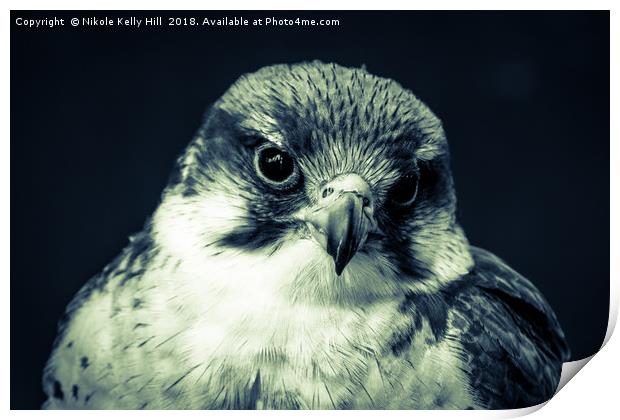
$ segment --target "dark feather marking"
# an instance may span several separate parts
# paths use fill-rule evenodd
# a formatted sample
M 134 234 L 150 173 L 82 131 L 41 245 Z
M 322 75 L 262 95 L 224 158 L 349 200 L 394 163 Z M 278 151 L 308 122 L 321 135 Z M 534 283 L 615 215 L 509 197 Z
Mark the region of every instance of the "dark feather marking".
M 197 368 L 203 364 L 201 363 L 200 363 L 191 368 L 182 375 L 174 382 L 169 386 L 167 387 L 165 391 L 169 391 L 179 383 L 193 371 Z
M 218 393 L 217 393 L 213 399 L 213 402 L 214 404 L 225 389 L 225 386 L 222 386 L 222 387 Z
M 61 383 L 57 380 L 54 381 L 53 397 L 60 400 L 64 400 L 64 392 L 63 392 Z
M 256 409 L 258 400 L 260 399 L 261 385 L 260 368 L 257 372 L 256 377 L 249 392 L 249 398 L 248 405 L 247 409 Z
M 80 365 L 82 369 L 85 369 L 89 367 L 89 361 L 88 357 L 84 356 L 80 358 Z
M 390 347 L 393 354 L 397 356 L 401 354 L 410 347 L 415 332 L 420 328 L 416 326 L 416 322 L 421 318 L 418 314 L 413 314 L 414 319 L 413 323 L 408 325 L 404 330 L 400 330 L 394 333 L 393 337 L 390 340 Z
M 156 349 L 160 347 L 176 337 L 184 331 L 186 330 L 182 330 L 178 332 L 169 337 L 160 343 L 155 346 L 154 349 Z
M 371 405 L 373 408 L 375 404 L 370 394 L 362 382 L 359 383 L 359 384 L 369 399 L 371 403 Z
M 273 221 L 255 222 L 242 227 L 238 227 L 220 239 L 218 243 L 222 246 L 248 250 L 254 250 L 269 246 L 275 243 L 290 230 L 291 225 L 288 223 Z
M 139 348 L 143 346 L 148 343 L 148 342 L 154 338 L 156 337 L 154 336 L 150 336 L 150 337 L 146 339 L 139 344 L 138 345 L 137 347 Z
M 335 404 L 330 391 L 326 382 L 323 382 L 323 384 L 325 388 L 332 405 L 334 409 L 338 409 L 337 408 L 336 404 Z
M 413 370 L 416 370 L 416 368 L 412 361 L 408 358 L 404 358 L 405 362 L 409 364 Z
M 75 400 L 78 400 L 79 390 L 79 389 L 78 385 L 74 384 L 72 387 L 72 394 Z
M 440 341 L 445 333 L 447 328 L 448 309 L 449 309 L 448 305 L 441 295 L 430 294 L 428 295 L 419 295 L 414 298 L 414 304 L 419 312 L 420 313 L 424 314 L 425 318 L 428 320 L 436 341 Z
M 106 373 L 97 378 L 97 381 L 100 381 L 111 375 L 111 373 L 110 372 L 106 372 Z
M 395 355 L 399 355 L 409 348 L 414 336 L 422 327 L 422 320 L 427 319 L 435 340 L 431 340 L 426 344 L 432 344 L 443 339 L 447 329 L 447 322 L 449 306 L 446 297 L 439 293 L 433 294 L 420 294 L 410 293 L 406 298 L 399 306 L 399 310 L 403 313 L 410 313 L 411 319 L 409 324 L 404 330 L 400 330 L 395 333 L 390 340 L 390 348 Z
M 131 252 L 127 255 L 126 272 L 124 278 L 122 278 L 119 284 L 121 286 L 125 285 L 127 281 L 134 277 L 142 275 L 146 269 L 145 265 L 146 259 L 142 257 L 153 248 L 153 241 L 149 233 L 142 232 L 134 236 L 130 237 L 130 242 Z M 143 262 L 137 270 L 132 270 L 134 263 L 139 259 Z
M 125 379 L 125 384 L 126 384 L 132 380 L 142 376 L 143 375 L 137 374 L 135 375 L 133 375 L 126 380 Z
M 211 360 L 204 368 L 201 374 L 197 379 L 195 383 L 196 385 L 200 381 L 207 371 L 209 367 L 210 367 L 213 362 L 213 360 Z
M 153 380 L 152 376 L 148 381 L 141 386 L 137 391 L 139 393 L 153 381 Z

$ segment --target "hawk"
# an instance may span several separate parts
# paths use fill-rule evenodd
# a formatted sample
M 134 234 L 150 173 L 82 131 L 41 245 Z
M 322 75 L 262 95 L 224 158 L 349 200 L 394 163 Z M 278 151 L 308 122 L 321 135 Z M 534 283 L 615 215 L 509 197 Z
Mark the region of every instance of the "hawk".
M 157 208 L 117 258 L 86 284 L 69 303 L 44 374 L 45 408 L 186 409 L 503 409 L 532 406 L 552 397 L 570 352 L 556 317 L 538 289 L 492 253 L 470 245 L 455 216 L 456 200 L 446 137 L 439 119 L 416 96 L 393 80 L 368 74 L 367 70 L 317 62 L 271 66 L 241 77 L 208 109 L 202 126 L 179 158 Z

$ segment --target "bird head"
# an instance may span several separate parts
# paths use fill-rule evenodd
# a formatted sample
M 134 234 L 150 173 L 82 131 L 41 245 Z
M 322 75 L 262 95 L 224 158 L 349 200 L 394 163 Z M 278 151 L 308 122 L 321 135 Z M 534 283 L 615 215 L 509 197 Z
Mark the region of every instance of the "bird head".
M 412 287 L 433 287 L 464 274 L 471 264 L 467 241 L 455 218 L 456 199 L 450 169 L 446 138 L 439 119 L 416 96 L 393 80 L 372 75 L 363 69 L 316 62 L 294 65 L 274 65 L 241 77 L 208 110 L 204 123 L 178 162 L 154 220 L 155 229 L 171 251 L 199 258 L 235 252 L 270 257 L 296 244 L 305 244 L 299 257 L 316 272 L 319 266 L 334 281 L 365 277 L 372 273 Z

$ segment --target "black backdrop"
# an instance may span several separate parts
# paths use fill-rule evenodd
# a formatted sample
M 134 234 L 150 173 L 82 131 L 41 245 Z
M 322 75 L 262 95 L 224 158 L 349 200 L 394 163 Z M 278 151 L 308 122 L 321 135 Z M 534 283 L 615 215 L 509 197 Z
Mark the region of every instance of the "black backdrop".
M 577 13 L 287 12 L 276 13 L 224 12 L 211 13 L 99 12 L 99 16 L 233 16 L 254 17 L 279 16 L 341 19 L 339 27 L 249 27 L 239 28 L 169 27 L 133 29 L 65 27 L 31 29 L 15 26 L 16 17 L 79 17 L 96 15 L 88 12 L 11 12 L 11 408 L 37 408 L 44 398 L 40 386 L 41 370 L 48 355 L 63 308 L 82 284 L 115 256 L 155 207 L 175 158 L 196 131 L 204 111 L 239 75 L 269 64 L 317 59 L 353 66 L 367 65 L 368 71 L 397 80 L 420 96 L 446 124 L 459 200 L 459 217 L 472 243 L 490 249 L 531 280 L 540 288 L 555 309 L 571 345 L 574 360 L 590 355 L 600 347 L 607 326 L 609 291 L 609 18 L 608 12 Z

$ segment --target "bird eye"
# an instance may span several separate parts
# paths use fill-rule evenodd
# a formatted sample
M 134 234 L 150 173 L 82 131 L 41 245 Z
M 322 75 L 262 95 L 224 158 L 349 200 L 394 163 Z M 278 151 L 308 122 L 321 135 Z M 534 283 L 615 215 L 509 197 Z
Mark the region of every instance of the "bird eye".
M 406 175 L 399 180 L 392 188 L 390 192 L 390 197 L 392 201 L 400 206 L 407 206 L 411 205 L 414 201 L 416 197 L 418 188 L 418 177 L 415 175 Z
M 278 148 L 271 145 L 267 145 L 257 148 L 255 158 L 255 167 L 256 171 L 261 178 L 268 183 L 279 188 L 285 189 L 294 186 L 299 178 L 299 170 L 293 158 L 286 152 Z

